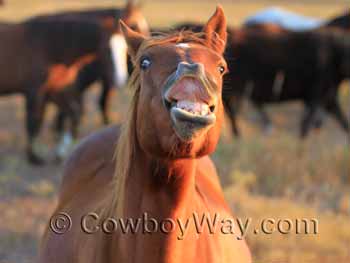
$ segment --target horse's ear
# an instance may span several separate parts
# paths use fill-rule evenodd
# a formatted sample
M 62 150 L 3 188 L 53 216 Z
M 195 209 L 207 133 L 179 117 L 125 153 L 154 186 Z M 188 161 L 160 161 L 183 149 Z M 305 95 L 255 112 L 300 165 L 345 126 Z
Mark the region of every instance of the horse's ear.
M 224 51 L 227 39 L 227 25 L 226 18 L 224 14 L 223 9 L 220 5 L 218 5 L 215 12 L 204 27 L 204 31 L 206 40 L 209 42 L 207 43 L 218 52 L 223 53 Z
M 135 9 L 135 8 L 140 9 L 142 8 L 144 4 L 143 1 L 139 0 L 138 1 L 136 0 L 128 0 L 126 4 L 125 9 L 126 11 L 130 12 Z
M 136 3 L 135 5 L 135 0 L 128 0 L 125 7 L 125 10 L 127 13 L 132 11 L 133 9 L 134 7 L 135 9 Z
M 128 51 L 131 57 L 134 58 L 135 58 L 136 55 L 139 48 L 141 44 L 145 39 L 145 36 L 138 32 L 134 31 L 130 28 L 121 20 L 119 20 L 121 30 L 126 40 L 128 47 Z

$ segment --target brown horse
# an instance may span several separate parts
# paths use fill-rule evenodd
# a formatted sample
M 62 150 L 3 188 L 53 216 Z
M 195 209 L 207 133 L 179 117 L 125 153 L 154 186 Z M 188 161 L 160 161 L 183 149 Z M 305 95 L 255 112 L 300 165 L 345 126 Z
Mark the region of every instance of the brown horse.
M 110 120 L 108 112 L 112 92 L 118 88 L 123 87 L 128 76 L 126 47 L 124 38 L 117 36 L 110 41 L 110 51 L 113 63 L 108 67 L 105 66 L 104 59 L 98 57 L 81 67 L 74 81 L 75 90 L 67 89 L 61 94 L 60 99 L 67 106 L 61 107 L 56 119 L 54 128 L 57 136 L 61 140 L 56 150 L 58 159 L 64 158 L 71 146 L 72 138 L 76 139 L 78 134 L 78 130 L 83 109 L 83 96 L 92 83 L 99 81 L 101 84 L 101 95 L 99 100 L 99 104 L 103 119 L 104 124 L 108 124 Z M 149 29 L 146 20 L 141 11 L 140 7 L 133 2 L 129 0 L 124 8 L 95 9 L 79 11 L 67 11 L 59 13 L 42 15 L 31 18 L 26 22 L 48 21 L 58 23 L 63 23 L 69 21 L 80 21 L 97 23 L 108 33 L 112 33 L 119 30 L 118 20 L 122 19 L 125 23 L 136 31 L 148 35 Z
M 225 108 L 231 121 L 233 133 L 239 136 L 239 131 L 236 120 L 236 116 L 240 109 L 243 97 L 248 98 L 259 114 L 265 131 L 271 131 L 271 121 L 265 109 L 265 105 L 271 103 L 275 104 L 290 100 L 300 100 L 305 103 L 306 107 L 300 129 L 300 137 L 305 137 L 313 127 L 320 128 L 324 120 L 323 114 L 319 108 L 320 100 L 318 93 L 323 89 L 328 91 L 321 95 L 324 101 L 322 107 L 338 121 L 343 129 L 348 133 L 349 129 L 348 121 L 341 109 L 337 98 L 338 88 L 342 80 L 348 77 L 338 65 L 348 61 L 348 47 L 338 44 L 346 38 L 347 33 L 350 29 L 350 14 L 348 10 L 347 12 L 336 17 L 329 19 L 321 26 L 313 30 L 308 30 L 301 32 L 296 32 L 273 23 L 252 23 L 246 24 L 240 29 L 229 29 L 229 35 L 235 35 L 228 42 L 225 58 L 228 62 L 229 69 L 234 68 L 233 73 L 226 75 L 226 83 L 223 94 Z M 274 55 L 265 57 L 266 48 L 261 48 L 265 45 L 276 45 L 280 48 L 274 48 Z M 330 58 L 324 66 L 326 72 L 321 74 L 315 74 L 315 69 L 321 67 L 322 61 L 326 57 Z M 291 52 L 291 46 L 296 45 L 299 41 L 300 48 Z M 316 81 L 320 81 L 318 85 L 324 87 L 310 88 Z M 306 63 L 300 62 L 310 56 L 314 57 Z M 279 62 L 271 60 L 273 56 L 280 58 Z M 301 76 L 306 72 L 310 72 L 309 77 Z M 282 44 L 281 39 L 290 39 Z M 285 61 L 281 63 L 284 56 Z M 279 94 L 282 90 L 284 94 Z
M 184 222 L 197 214 L 200 218 L 204 213 L 208 216 L 220 215 L 227 219 L 233 219 L 224 198 L 214 166 L 208 155 L 214 151 L 219 138 L 221 125 L 223 120 L 223 107 L 221 99 L 222 77 L 226 70 L 226 64 L 222 56 L 226 40 L 226 20 L 222 10 L 219 6 L 200 34 L 184 32 L 163 36 L 147 38 L 122 24 L 123 29 L 135 67 L 130 83 L 134 92 L 130 113 L 123 129 L 113 127 L 92 136 L 79 147 L 67 164 L 58 206 L 55 213 L 64 212 L 70 215 L 73 224 L 69 232 L 59 235 L 48 228 L 43 240 L 40 262 L 90 263 L 129 262 L 165 262 L 169 263 L 180 262 L 251 262 L 251 257 L 245 241 L 219 231 L 210 232 L 206 227 L 202 232 L 196 230 L 193 221 L 189 223 L 186 235 L 180 237 L 180 225 L 172 227 L 168 224 L 160 231 L 153 230 L 151 234 L 140 231 L 126 233 L 119 229 L 112 234 L 99 233 L 87 234 L 90 227 L 97 227 L 94 220 L 85 223 L 86 213 L 94 212 L 96 217 L 124 220 L 137 220 L 143 217 L 146 212 L 157 224 L 166 219 L 168 223 L 173 221 Z M 113 160 L 117 140 L 116 167 Z
M 102 92 L 100 104 L 104 119 L 107 120 L 107 104 L 109 96 L 114 87 L 124 86 L 128 77 L 127 66 L 127 46 L 124 38 L 120 33 L 118 19 L 122 18 L 132 27 L 141 32 L 148 32 L 147 24 L 138 7 L 129 0 L 127 6 L 121 9 L 113 9 L 74 11 L 52 15 L 43 15 L 31 18 L 19 24 L 5 23 L 0 23 L 0 35 L 2 40 L 0 44 L 0 96 L 16 93 L 23 93 L 26 99 L 28 143 L 27 152 L 28 160 L 34 164 L 41 164 L 45 161 L 36 152 L 35 147 L 40 128 L 44 117 L 46 102 L 50 100 L 58 105 L 60 115 L 56 131 L 61 138 L 56 150 L 57 157 L 63 158 L 70 148 L 72 143 L 72 138 L 77 137 L 78 129 L 82 106 L 82 95 L 89 85 L 98 80 L 102 81 Z M 64 126 L 66 117 L 68 117 L 70 131 L 61 136 Z
M 57 101 L 66 101 L 58 98 L 60 91 L 65 90 L 67 86 L 72 86 L 81 69 L 96 59 L 100 60 L 106 71 L 113 73 L 114 69 L 110 54 L 110 41 L 116 38 L 123 39 L 126 48 L 126 43 L 119 30 L 112 32 L 106 32 L 98 23 L 76 20 L 72 21 L 34 20 L 16 24 L 2 24 L 0 28 L 0 96 L 18 93 L 25 96 L 26 103 L 28 142 L 27 152 L 29 160 L 35 163 L 42 163 L 42 159 L 35 152 L 35 143 L 44 117 L 45 107 L 49 100 Z M 70 112 L 70 107 L 58 106 Z

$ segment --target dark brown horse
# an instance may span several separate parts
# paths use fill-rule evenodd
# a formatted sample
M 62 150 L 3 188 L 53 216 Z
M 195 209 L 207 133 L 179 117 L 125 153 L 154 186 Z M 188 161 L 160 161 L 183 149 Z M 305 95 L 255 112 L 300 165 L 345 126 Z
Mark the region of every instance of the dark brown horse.
M 110 55 L 110 41 L 121 39 L 125 42 L 119 32 L 106 32 L 98 23 L 74 20 L 57 22 L 43 19 L 4 26 L 0 29 L 1 40 L 0 45 L 0 95 L 20 93 L 24 95 L 26 100 L 26 118 L 28 137 L 28 145 L 27 150 L 28 158 L 31 162 L 39 164 L 43 161 L 35 152 L 34 146 L 43 120 L 46 102 L 50 100 L 55 102 L 68 112 L 76 110 L 61 96 L 61 91 L 70 86 L 74 86 L 75 81 L 81 69 L 86 65 L 96 60 L 101 61 L 101 65 L 106 68 L 106 72 L 113 72 L 113 67 Z M 62 101 L 65 105 L 59 105 Z
M 268 82 L 272 83 L 276 83 L 280 80 L 284 79 L 284 71 L 276 71 L 273 78 L 265 81 L 264 87 L 257 88 L 258 82 L 254 82 L 255 89 L 260 90 L 260 93 L 267 92 L 267 96 L 259 95 L 259 101 L 253 101 L 253 104 L 258 111 L 265 129 L 271 127 L 271 122 L 262 104 L 271 103 L 271 101 L 263 101 L 263 98 L 269 96 L 272 91 L 273 85 L 269 89 L 266 85 Z M 327 20 L 323 25 L 309 32 L 314 35 L 313 31 L 350 31 L 350 12 L 348 11 L 342 14 Z M 254 30 L 258 33 L 264 33 L 268 35 L 283 33 L 293 33 L 293 31 L 284 28 L 277 24 L 267 23 L 255 23 L 244 26 L 244 28 Z M 331 113 L 340 123 L 345 130 L 348 130 L 348 122 L 341 110 L 335 97 L 337 96 L 336 92 L 331 92 L 330 97 L 331 103 L 326 106 L 326 111 Z M 234 115 L 239 111 L 240 103 L 240 99 L 228 95 L 231 101 L 227 101 L 231 106 L 227 106 L 231 118 L 233 130 L 235 134 L 238 134 L 238 129 Z M 323 36 L 324 41 L 330 41 L 335 43 L 327 45 L 329 49 L 325 52 L 329 54 L 330 52 L 331 46 L 340 46 L 336 43 L 342 38 L 341 33 L 334 32 L 336 33 L 329 32 L 328 40 L 324 40 L 328 37 Z M 343 73 L 339 72 L 334 74 L 333 79 L 329 84 L 337 91 L 340 84 L 344 78 L 340 78 L 339 75 L 344 75 Z M 314 123 L 310 126 L 321 127 L 323 120 L 322 114 L 319 113 L 317 117 L 313 115 Z M 301 134 L 304 136 L 309 128 L 307 128 L 306 120 L 310 120 L 310 115 L 305 113 L 304 127 Z M 328 65 L 329 72 L 334 71 L 337 66 L 336 64 L 343 63 L 338 60 L 338 62 L 334 61 L 333 65 Z M 248 86 L 248 91 L 252 86 L 254 80 L 246 82 L 246 89 Z M 336 48 L 334 51 L 335 54 L 341 52 Z M 315 45 L 319 47 L 319 44 L 316 40 Z M 278 100 L 272 103 L 280 103 Z M 333 37 L 330 35 L 337 35 L 337 37 Z M 305 31 L 306 35 L 309 31 Z M 227 52 L 230 52 L 229 47 Z M 312 109 L 311 112 L 315 112 Z
M 124 86 L 127 75 L 127 66 L 126 51 L 124 47 L 123 39 L 119 38 L 115 38 L 111 43 L 115 46 L 111 50 L 114 64 L 115 77 L 111 70 L 103 66 L 103 61 L 96 59 L 86 65 L 80 70 L 75 83 L 76 91 L 68 90 L 63 97 L 67 104 L 70 99 L 72 101 L 70 105 L 74 105 L 75 111 L 67 111 L 65 107 L 59 111 L 56 120 L 55 130 L 62 143 L 58 150 L 58 157 L 64 157 L 64 153 L 69 148 L 71 137 L 76 138 L 82 110 L 82 97 L 84 93 L 91 84 L 97 81 L 101 81 L 102 89 L 99 104 L 104 123 L 107 124 L 111 121 L 108 114 L 109 102 L 111 97 L 111 93 L 117 88 Z M 148 25 L 138 6 L 132 1 L 128 1 L 124 8 L 95 9 L 80 11 L 71 11 L 47 15 L 41 15 L 30 19 L 29 21 L 54 21 L 58 23 L 62 21 L 92 21 L 99 24 L 107 32 L 114 32 L 119 26 L 117 22 L 119 18 L 124 21 L 132 28 L 137 31 L 146 35 L 149 33 Z M 72 132 L 67 132 L 68 127 Z
M 236 127 L 235 118 L 241 99 L 246 96 L 257 107 L 262 114 L 264 124 L 269 124 L 269 119 L 263 109 L 264 105 L 270 103 L 280 103 L 286 101 L 299 100 L 305 103 L 305 114 L 302 122 L 300 134 L 303 138 L 313 126 L 319 126 L 322 119 L 322 110 L 329 112 L 340 124 L 345 131 L 349 132 L 349 124 L 339 105 L 337 94 L 340 82 L 350 76 L 349 65 L 350 53 L 349 36 L 341 32 L 330 30 L 299 32 L 288 32 L 277 34 L 273 34 L 254 28 L 245 28 L 231 31 L 232 42 L 228 44 L 226 55 L 229 67 L 232 71 L 227 77 L 227 84 L 224 89 L 223 94 L 225 104 L 231 118 L 233 129 Z M 267 50 L 274 50 L 268 53 Z
M 201 262 L 251 262 L 250 254 L 245 242 L 234 235 L 225 234 L 220 230 L 211 232 L 205 227 L 202 232 L 197 231 L 193 222 L 189 223 L 186 234 L 182 237 L 179 225 L 166 224 L 161 230 L 153 229 L 151 234 L 143 233 L 141 229 L 127 233 L 118 228 L 111 234 L 106 234 L 101 231 L 91 234 L 83 232 L 99 223 L 96 217 L 124 220 L 137 220 L 146 214 L 160 224 L 163 220 L 181 222 L 191 221 L 194 215 L 220 216 L 228 220 L 233 220 L 223 195 L 214 166 L 208 155 L 214 151 L 218 141 L 223 117 L 223 108 L 221 98 L 222 75 L 227 71 L 222 54 L 224 50 L 226 35 L 226 22 L 222 9 L 219 8 L 206 25 L 203 34 L 184 32 L 156 38 L 147 38 L 123 25 L 123 29 L 135 67 L 131 82 L 134 94 L 129 117 L 122 130 L 112 127 L 89 138 L 80 146 L 68 162 L 56 212 L 68 213 L 73 223 L 69 232 L 59 235 L 48 229 L 43 240 L 40 262 L 91 263 L 133 262 L 154 263 Z M 85 223 L 85 215 L 90 212 L 96 213 Z M 113 159 L 117 141 L 116 167 Z

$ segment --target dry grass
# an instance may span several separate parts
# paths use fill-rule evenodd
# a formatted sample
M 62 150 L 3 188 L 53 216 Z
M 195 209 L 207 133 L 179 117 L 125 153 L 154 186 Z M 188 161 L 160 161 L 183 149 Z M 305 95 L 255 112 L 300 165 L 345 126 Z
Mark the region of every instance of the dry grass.
M 314 132 L 304 143 L 297 138 L 298 123 L 302 112 L 299 104 L 288 105 L 268 107 L 276 128 L 271 135 L 263 135 L 256 122 L 256 114 L 250 107 L 246 107 L 239 121 L 244 136 L 240 139 L 232 138 L 226 126 L 217 151 L 213 156 L 222 180 L 227 198 L 239 217 L 252 217 L 256 223 L 263 218 L 318 218 L 320 231 L 316 236 L 285 235 L 256 235 L 249 233 L 248 240 L 256 262 L 349 262 L 350 234 L 350 157 L 349 141 L 334 121 L 329 120 L 320 132 Z M 40 169 L 31 167 L 24 162 L 23 150 L 25 141 L 23 137 L 23 100 L 17 97 L 9 99 L 3 97 L 0 101 L 0 211 L 0 257 L 0 262 L 32 262 L 35 257 L 38 239 L 49 214 L 55 203 L 55 193 L 60 181 L 60 166 L 53 165 Z M 204 21 L 214 10 L 216 2 L 154 1 L 145 1 L 144 6 L 145 15 L 153 26 L 165 26 L 184 20 L 197 20 Z M 90 0 L 72 1 L 62 0 L 40 1 L 6 0 L 8 5 L 0 9 L 0 19 L 14 21 L 18 21 L 35 14 L 60 10 L 119 5 L 121 1 Z M 345 2 L 324 1 L 320 3 L 313 1 L 283 1 L 282 6 L 304 14 L 319 17 L 327 17 L 342 12 L 345 8 Z M 239 24 L 243 18 L 257 10 L 270 5 L 268 1 L 238 1 L 234 3 L 226 1 L 223 6 L 231 24 Z M 91 92 L 87 99 L 87 113 L 84 119 L 82 131 L 83 135 L 89 134 L 99 126 L 99 116 L 96 110 L 95 92 Z M 116 98 L 113 107 L 113 117 L 116 122 L 120 121 L 127 107 L 127 92 L 120 92 Z M 342 90 L 342 104 L 350 113 L 350 96 L 348 87 Z M 45 124 L 44 133 L 44 141 L 50 144 L 49 124 Z M 53 110 L 47 115 L 51 119 Z

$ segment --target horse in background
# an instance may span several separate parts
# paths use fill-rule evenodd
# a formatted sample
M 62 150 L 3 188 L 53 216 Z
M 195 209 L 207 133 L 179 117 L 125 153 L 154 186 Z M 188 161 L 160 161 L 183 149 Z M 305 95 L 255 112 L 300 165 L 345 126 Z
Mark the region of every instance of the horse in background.
M 64 109 L 66 113 L 72 115 L 77 111 L 76 106 L 79 102 L 75 103 L 76 94 L 63 97 L 67 90 L 73 93 L 75 81 L 81 69 L 96 60 L 100 60 L 106 72 L 113 72 L 114 68 L 110 56 L 111 41 L 116 37 L 122 39 L 120 32 L 106 32 L 102 26 L 91 21 L 73 20 L 60 21 L 40 19 L 28 21 L 22 23 L 3 25 L 0 29 L 0 92 L 1 96 L 18 93 L 25 95 L 26 111 L 26 125 L 28 137 L 27 148 L 27 156 L 29 161 L 34 164 L 41 164 L 45 161 L 37 154 L 36 147 L 40 128 L 43 121 L 46 106 L 49 101 L 55 102 L 60 109 Z
M 222 10 L 219 6 L 205 26 L 202 34 L 187 32 L 174 33 L 169 35 L 147 38 L 122 24 L 123 30 L 135 68 L 130 83 L 134 93 L 128 118 L 122 129 L 111 127 L 90 137 L 80 146 L 67 163 L 57 209 L 55 213 L 64 211 L 69 214 L 74 222 L 80 222 L 83 216 L 92 211 L 96 212 L 101 218 L 118 218 L 126 220 L 137 220 L 145 213 L 159 222 L 168 219 L 186 222 L 195 215 L 219 215 L 228 220 L 233 218 L 225 201 L 214 166 L 208 155 L 214 151 L 220 136 L 220 130 L 223 119 L 223 107 L 221 99 L 222 78 L 226 71 L 226 64 L 222 56 L 226 39 L 226 21 Z M 92 235 L 86 234 L 78 224 L 73 224 L 69 232 L 59 236 L 48 228 L 45 234 L 40 255 L 40 262 L 55 262 L 77 263 L 102 262 L 106 263 L 119 262 L 169 263 L 182 262 L 204 263 L 231 262 L 251 262 L 250 252 L 244 240 L 238 239 L 235 234 L 226 234 L 219 230 L 212 233 L 206 228 L 200 233 L 196 232 L 195 225 L 190 223 L 186 234 L 179 240 L 180 229 L 178 225 L 173 228 L 167 226 L 164 231 L 155 231 L 148 235 L 140 231 L 123 233 L 119 227 L 110 235 L 99 232 Z M 116 164 L 112 161 L 117 141 Z
M 272 8 L 270 9 L 266 9 L 253 15 L 246 20 L 244 24 L 244 28 L 254 29 L 262 32 L 268 35 L 282 33 L 289 33 L 295 31 L 308 31 L 312 32 L 313 30 L 320 31 L 318 30 L 325 31 L 333 30 L 340 31 L 348 31 L 350 28 L 350 12 L 346 12 L 333 18 L 323 21 L 309 18 L 277 8 Z M 271 127 L 271 121 L 262 104 L 260 103 L 252 103 L 257 110 L 261 118 L 264 130 L 268 131 Z M 347 122 L 340 110 L 338 105 L 333 104 L 331 111 L 336 112 L 337 119 L 341 120 L 341 125 L 344 129 L 347 127 L 346 122 Z M 285 77 L 284 72 L 280 70 L 275 72 L 275 81 L 272 83 L 282 83 Z M 238 105 L 234 107 L 231 101 L 232 105 L 230 111 L 232 113 L 239 111 L 240 105 L 239 100 L 232 97 Z M 317 122 L 316 120 L 314 126 L 318 128 L 322 125 L 323 121 L 322 114 L 318 114 L 319 116 Z M 238 129 L 233 116 L 232 120 L 234 133 L 237 134 Z M 339 86 L 343 78 L 339 82 L 339 78 L 333 80 L 334 84 L 330 84 L 335 87 Z M 251 89 L 253 81 L 246 84 L 247 89 Z M 271 13 L 271 17 L 267 15 Z
M 99 101 L 99 106 L 102 116 L 104 125 L 111 123 L 108 111 L 112 93 L 117 88 L 124 87 L 127 76 L 127 57 L 124 38 L 116 37 L 111 40 L 113 62 L 118 64 L 114 65 L 116 74 L 113 76 L 112 72 L 108 72 L 101 62 L 101 60 L 95 60 L 81 68 L 75 82 L 78 98 L 72 97 L 77 109 L 75 114 L 62 110 L 58 112 L 55 123 L 55 129 L 57 136 L 63 142 L 68 141 L 67 145 L 70 145 L 71 137 L 76 138 L 80 121 L 80 117 L 82 110 L 82 97 L 86 90 L 96 81 L 101 81 L 102 89 Z M 55 21 L 59 23 L 62 21 L 92 21 L 101 25 L 103 29 L 110 33 L 119 30 L 118 20 L 121 19 L 136 31 L 148 35 L 149 31 L 147 22 L 141 11 L 139 6 L 132 1 L 128 1 L 125 7 L 121 8 L 95 9 L 80 11 L 69 11 L 47 15 L 41 15 L 30 19 L 29 21 L 39 21 L 44 20 Z M 63 133 L 67 128 L 72 131 Z M 69 96 L 66 96 L 66 100 L 69 100 Z
M 305 107 L 303 119 L 301 123 L 300 132 L 301 137 L 305 137 L 311 128 L 320 126 L 323 110 L 331 114 L 345 131 L 349 133 L 349 123 L 339 104 L 337 96 L 340 82 L 346 78 L 350 78 L 349 65 L 350 55 L 349 35 L 336 31 L 329 30 L 296 32 L 289 32 L 277 34 L 273 34 L 253 28 L 244 28 L 231 31 L 232 42 L 228 44 L 226 51 L 228 66 L 232 71 L 227 76 L 227 84 L 223 91 L 223 97 L 228 109 L 233 129 L 237 126 L 235 116 L 238 112 L 240 103 L 244 97 L 248 98 L 260 112 L 265 125 L 270 123 L 269 119 L 264 110 L 264 105 L 268 103 L 280 103 L 285 101 L 300 100 L 304 103 Z M 272 49 L 274 52 L 265 52 Z

